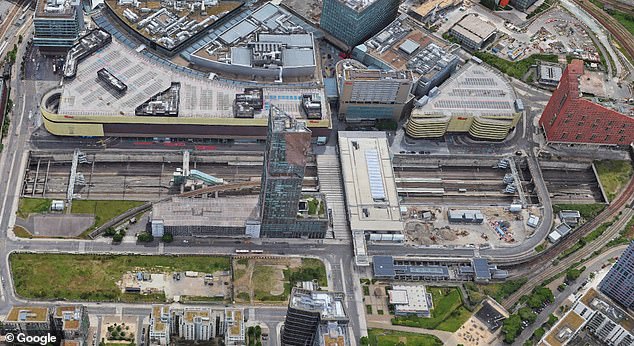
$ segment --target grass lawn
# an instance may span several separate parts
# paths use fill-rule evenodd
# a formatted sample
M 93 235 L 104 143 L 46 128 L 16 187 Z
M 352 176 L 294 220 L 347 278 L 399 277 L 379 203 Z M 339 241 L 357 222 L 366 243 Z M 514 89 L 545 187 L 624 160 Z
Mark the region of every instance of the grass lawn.
M 106 301 L 153 301 L 157 302 L 166 301 L 163 294 L 148 295 L 128 294 L 123 294 L 115 284 L 125 272 L 141 270 L 151 272 L 187 271 L 187 270 L 210 273 L 220 270 L 230 270 L 229 257 L 195 256 L 174 257 L 170 256 L 129 256 L 83 255 L 39 254 L 11 254 L 10 259 L 11 267 L 16 293 L 25 298 Z
M 91 214 L 95 215 L 95 224 L 86 232 L 86 234 L 105 223 L 111 219 L 133 208 L 144 204 L 146 202 L 138 201 L 132 201 L 124 200 L 126 201 L 114 200 L 75 200 L 72 204 L 71 212 L 79 214 Z
M 388 330 L 380 329 L 368 329 L 368 334 L 369 344 L 372 346 L 393 346 L 401 343 L 408 346 L 442 346 L 443 342 L 438 338 L 436 336 L 425 334 L 412 333 Z
M 20 198 L 17 212 L 17 216 L 24 219 L 28 218 L 29 214 L 39 214 L 44 213 L 49 211 L 51 206 L 52 201 L 51 199 L 31 198 Z
M 470 296 L 473 295 L 479 298 L 475 303 L 479 303 L 487 295 L 499 302 L 509 296 L 527 282 L 527 279 L 523 278 L 522 279 L 510 280 L 500 283 L 477 284 L 470 282 L 465 283 L 464 286 Z
M 629 161 L 621 160 L 602 160 L 594 162 L 599 178 L 600 182 L 604 189 L 609 200 L 612 201 L 620 191 L 628 182 L 632 174 L 632 166 Z
M 414 316 L 400 317 L 396 317 L 391 320 L 394 325 L 401 325 L 431 329 L 435 329 L 454 332 L 469 318 L 471 314 L 463 305 L 460 291 L 456 288 L 449 288 L 432 287 L 427 290 L 432 294 L 433 306 L 430 318 L 423 318 Z
M 32 234 L 22 227 L 20 226 L 15 226 L 13 229 L 13 231 L 16 236 L 16 237 L 23 238 L 33 238 Z
M 557 213 L 562 210 L 575 210 L 579 211 L 582 217 L 587 220 L 591 219 L 598 215 L 606 206 L 605 204 L 596 203 L 594 204 L 557 204 L 553 205 L 553 212 Z
M 536 64 L 538 60 L 549 62 L 558 63 L 558 56 L 550 54 L 534 54 L 524 59 L 516 61 L 510 61 L 487 52 L 476 52 L 475 55 L 486 63 L 501 71 L 503 73 L 517 79 L 522 79 L 523 77 L 528 71 L 531 66 Z
M 270 292 L 277 282 L 275 273 L 279 270 L 274 267 L 269 265 L 258 265 L 254 270 L 252 276 L 252 280 L 254 296 L 255 299 L 261 301 L 285 301 L 288 297 L 289 292 L 285 289 L 281 295 L 272 295 Z

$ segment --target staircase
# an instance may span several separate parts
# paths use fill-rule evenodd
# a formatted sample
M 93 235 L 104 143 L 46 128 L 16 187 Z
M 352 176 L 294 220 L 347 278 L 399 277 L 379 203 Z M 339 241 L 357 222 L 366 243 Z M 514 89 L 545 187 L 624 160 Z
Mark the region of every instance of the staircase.
M 337 155 L 317 155 L 317 168 L 320 188 L 320 192 L 325 195 L 328 206 L 332 211 L 332 223 L 333 227 L 329 236 L 335 239 L 347 240 L 351 240 L 351 234 L 348 225 L 346 215 L 346 207 L 344 201 L 344 191 L 341 179 L 342 175 L 339 161 Z

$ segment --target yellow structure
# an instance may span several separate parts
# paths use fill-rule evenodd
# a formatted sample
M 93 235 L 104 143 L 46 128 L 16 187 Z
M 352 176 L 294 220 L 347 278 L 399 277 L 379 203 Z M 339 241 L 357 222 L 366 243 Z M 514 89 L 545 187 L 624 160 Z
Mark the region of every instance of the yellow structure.
M 485 140 L 503 140 L 516 125 L 520 119 L 522 110 L 517 108 L 517 104 L 511 86 L 499 75 L 481 65 L 469 63 L 462 68 L 442 86 L 442 90 L 435 89 L 431 91 L 429 95 L 418 100 L 406 125 L 406 134 L 413 138 L 436 138 L 441 137 L 448 133 L 467 133 L 473 138 Z

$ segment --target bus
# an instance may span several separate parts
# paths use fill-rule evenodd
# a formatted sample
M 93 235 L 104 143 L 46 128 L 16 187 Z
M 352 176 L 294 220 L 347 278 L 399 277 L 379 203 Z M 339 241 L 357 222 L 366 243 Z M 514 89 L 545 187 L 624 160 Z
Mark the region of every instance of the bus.
M 250 252 L 254 254 L 262 254 L 263 252 L 263 250 L 251 250 Z
M 241 254 L 249 253 L 251 251 L 247 250 L 241 249 L 236 249 L 236 253 Z

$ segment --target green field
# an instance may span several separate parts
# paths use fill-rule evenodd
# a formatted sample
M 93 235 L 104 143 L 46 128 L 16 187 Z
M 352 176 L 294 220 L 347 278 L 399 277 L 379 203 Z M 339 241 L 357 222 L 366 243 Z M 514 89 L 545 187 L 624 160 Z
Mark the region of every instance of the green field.
M 126 272 L 143 271 L 158 273 L 176 271 L 196 271 L 206 273 L 210 273 L 221 270 L 230 270 L 230 261 L 228 257 L 197 256 L 174 257 L 170 256 L 128 256 L 37 254 L 12 254 L 10 257 L 11 269 L 16 292 L 24 298 L 37 299 L 58 299 L 92 301 L 153 301 L 160 302 L 166 300 L 163 294 L 150 295 L 124 294 L 115 284 Z
M 602 160 L 593 162 L 599 176 L 600 182 L 609 200 L 612 201 L 617 196 L 620 191 L 629 181 L 632 174 L 632 166 L 630 161 L 620 160 Z
M 516 61 L 510 61 L 490 53 L 482 52 L 476 52 L 475 55 L 486 63 L 492 66 L 509 76 L 518 79 L 522 79 L 524 75 L 528 72 L 530 67 L 540 61 L 557 63 L 559 58 L 555 55 L 547 54 L 534 54 L 524 59 Z
M 578 210 L 582 218 L 589 220 L 593 218 L 606 208 L 606 204 L 597 203 L 593 204 L 553 204 L 553 212 L 557 213 L 562 210 Z
M 13 229 L 13 231 L 16 237 L 23 238 L 29 238 L 29 239 L 33 238 L 33 235 L 21 226 L 15 226 Z
M 119 200 L 75 200 L 72 204 L 71 212 L 79 214 L 91 214 L 95 215 L 95 223 L 85 234 L 100 226 L 118 215 L 122 214 L 128 210 L 144 204 L 146 202 L 138 201 L 131 201 L 127 200 L 123 201 Z
M 456 331 L 472 314 L 463 305 L 460 292 L 458 288 L 451 288 L 429 287 L 428 292 L 432 294 L 433 306 L 430 318 L 424 318 L 415 316 L 399 317 L 392 318 L 392 324 L 429 329 L 434 329 L 452 332 Z
M 421 334 L 379 329 L 368 329 L 368 334 L 369 344 L 372 346 L 392 346 L 396 345 L 419 346 L 442 346 L 443 342 L 435 336 L 426 334 Z
M 16 213 L 18 217 L 25 219 L 31 214 L 39 214 L 44 213 L 49 211 L 51 206 L 52 201 L 51 199 L 31 198 L 20 198 L 17 213 Z
M 254 300 L 262 302 L 282 302 L 288 300 L 292 288 L 299 282 L 316 280 L 322 288 L 328 285 L 325 265 L 320 260 L 311 258 L 303 258 L 301 261 L 301 266 L 295 267 L 286 267 L 286 269 L 280 269 L 276 263 L 259 263 L 255 265 L 251 277 L 251 286 L 253 289 Z M 270 294 L 271 290 L 278 282 L 280 275 L 283 275 L 282 283 L 284 288 L 283 293 L 278 295 Z

